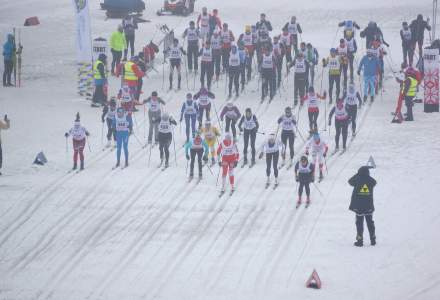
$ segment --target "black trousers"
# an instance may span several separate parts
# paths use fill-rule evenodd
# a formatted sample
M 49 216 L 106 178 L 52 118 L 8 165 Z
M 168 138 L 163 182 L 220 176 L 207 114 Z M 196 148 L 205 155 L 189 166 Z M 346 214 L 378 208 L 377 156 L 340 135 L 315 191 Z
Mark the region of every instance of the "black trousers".
M 195 159 L 197 155 L 198 168 L 199 170 L 199 176 L 202 176 L 202 161 L 203 149 L 191 149 L 190 152 L 191 161 L 190 162 L 190 176 L 193 176 L 194 174 L 194 169 Z
M 340 94 L 340 74 L 336 75 L 329 75 L 329 93 L 330 103 L 332 103 L 333 97 L 333 85 L 336 85 L 336 99 L 338 99 Z
M 306 85 L 306 79 L 307 73 L 295 73 L 294 80 L 294 104 L 297 105 L 298 103 L 298 96 L 301 100 L 305 95 Z
M 244 148 L 243 152 L 244 156 L 244 160 L 248 161 L 247 160 L 247 152 L 248 150 L 249 142 L 250 140 L 251 154 L 251 160 L 254 161 L 255 161 L 255 157 L 256 149 L 255 151 L 256 132 L 257 134 L 256 129 L 250 130 L 246 130 L 245 128 L 244 133 Z
M 229 60 L 230 52 L 231 50 L 227 48 L 222 48 L 221 52 L 222 62 L 223 70 L 226 71 L 228 70 L 229 64 Z
M 408 64 L 408 62 L 410 66 L 412 66 L 414 53 L 414 47 L 413 49 L 412 45 L 402 45 L 403 58 L 403 62 L 404 62 Z
M 92 99 L 94 103 L 98 103 L 103 104 L 106 102 L 106 97 L 104 93 L 104 85 L 96 85 L 95 88 L 94 93 Z
M 310 182 L 308 181 L 305 182 L 301 181 L 299 182 L 299 186 L 298 193 L 299 197 L 301 197 L 303 193 L 303 189 L 305 188 L 306 194 L 308 198 L 310 195 Z
M 405 103 L 407 110 L 407 120 L 413 121 L 414 120 L 413 113 L 413 96 L 405 96 L 404 101 L 405 99 Z
M 348 54 L 348 59 L 350 75 L 350 81 L 353 82 L 354 80 L 354 72 L 353 74 L 354 70 L 353 68 L 354 58 L 354 53 L 350 52 Z
M 356 128 L 357 110 L 357 105 L 351 105 L 347 104 L 346 107 L 346 109 L 351 120 L 351 122 L 352 132 L 354 133 L 356 132 Z
M 13 70 L 13 60 L 6 60 L 5 58 L 4 63 L 3 81 L 3 86 L 8 85 L 6 84 L 11 84 L 11 78 Z
M 246 80 L 249 81 L 251 80 L 252 76 L 252 67 L 254 52 L 250 52 L 252 53 L 249 53 L 249 57 L 246 63 L 245 70 L 246 68 Z
M 261 74 L 262 78 L 262 98 L 265 98 L 269 92 L 270 99 L 271 98 L 273 98 L 275 92 L 274 79 L 274 69 L 262 68 Z
M 107 130 L 107 135 L 106 135 L 108 142 L 109 140 L 110 142 L 113 135 L 113 140 L 116 141 L 116 132 L 112 125 L 112 120 L 108 118 L 106 118 Z
M 266 175 L 269 177 L 271 173 L 271 168 L 273 165 L 274 174 L 276 179 L 278 176 L 278 165 L 279 155 L 279 151 L 272 153 L 267 153 L 266 156 Z
M 159 143 L 160 159 L 162 160 L 164 157 L 165 155 L 165 162 L 168 163 L 170 154 L 169 149 L 172 139 L 172 133 L 163 133 L 159 132 L 158 135 Z
M 281 136 L 281 140 L 285 147 L 285 149 L 287 149 L 287 142 L 289 147 L 290 153 L 290 158 L 293 158 L 294 156 L 294 142 L 295 136 L 293 131 L 289 130 L 282 130 Z M 285 153 L 282 154 L 285 155 Z M 286 151 L 287 153 L 287 150 L 285 150 Z
M 124 52 L 124 58 L 127 59 L 128 49 L 129 47 L 130 49 L 130 53 L 132 58 L 133 57 L 135 52 L 134 45 L 135 40 L 135 36 L 134 34 L 132 35 L 125 35 L 127 47 Z
M 205 87 L 205 78 L 206 76 L 207 85 L 207 89 L 210 90 L 211 89 L 211 85 L 213 74 L 213 63 L 211 62 L 201 62 L 201 71 L 200 78 L 201 86 Z
M 308 115 L 309 121 L 309 125 L 310 131 L 311 131 L 318 128 L 317 122 L 319 114 L 319 111 L 311 112 L 309 110 Z
M 206 120 L 209 121 L 211 120 L 210 116 L 211 104 L 210 102 L 207 106 L 199 106 L 199 116 L 198 114 L 199 127 L 201 127 L 202 126 L 203 118 L 204 111 L 206 111 Z
M 238 97 L 239 93 L 239 84 L 240 70 L 240 66 L 230 66 L 229 69 L 229 95 L 231 95 L 232 91 L 232 86 L 234 85 L 235 92 Z
M 280 88 L 282 78 L 282 74 L 283 60 L 284 56 L 279 56 L 276 62 L 276 87 L 279 88 Z
M 228 118 L 226 118 L 225 122 L 226 120 L 225 132 L 230 132 L 231 129 L 232 131 L 232 133 L 235 140 L 236 136 L 236 120 Z
M 375 238 L 375 225 L 374 223 L 372 214 L 368 214 L 370 215 L 356 215 L 356 222 L 357 236 L 357 240 L 363 240 L 364 222 L 364 218 L 365 218 L 370 237 L 370 239 Z
M 346 148 L 347 137 L 348 135 L 348 121 L 346 120 L 336 120 L 335 122 L 336 132 L 335 139 L 336 147 L 340 148 L 339 147 L 339 139 L 342 132 L 343 145 L 343 148 Z
M 213 50 L 213 65 L 215 70 L 215 74 L 217 78 L 220 74 L 221 70 L 220 65 L 221 67 L 221 61 L 222 57 L 221 50 Z
M 193 69 L 193 64 L 194 66 L 194 70 L 197 71 L 198 69 L 198 56 L 199 48 L 197 44 L 189 44 L 187 48 L 188 70 L 189 69 L 191 72 Z
M 122 56 L 122 51 L 116 51 L 112 49 L 111 50 L 112 56 L 111 71 L 112 75 L 115 71 L 115 67 L 120 63 Z
M 348 77 L 347 79 L 348 74 L 347 76 L 348 70 L 348 64 L 341 64 L 341 73 L 343 77 L 343 91 L 345 92 L 347 88 L 347 83 Z

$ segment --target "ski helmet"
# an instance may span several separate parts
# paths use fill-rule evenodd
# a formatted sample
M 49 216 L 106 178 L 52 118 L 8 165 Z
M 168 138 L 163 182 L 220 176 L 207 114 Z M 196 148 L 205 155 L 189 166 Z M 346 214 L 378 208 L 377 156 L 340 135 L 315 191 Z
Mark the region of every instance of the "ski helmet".
M 340 44 L 345 44 L 345 39 L 341 38 L 340 40 Z
M 252 114 L 252 112 L 251 108 L 246 108 L 245 113 L 248 114 L 246 113 Z
M 336 54 L 337 51 L 336 48 L 331 48 L 330 51 L 331 54 Z
M 99 53 L 98 60 L 100 60 L 102 62 L 106 60 L 107 58 L 106 54 L 102 53 L 100 55 Z
M 114 107 L 115 105 L 116 107 L 116 98 L 115 97 L 111 97 L 110 102 L 110 106 Z
M 208 90 L 203 86 L 202 88 L 201 86 L 200 93 L 200 94 L 204 95 L 208 94 Z
M 304 164 L 308 162 L 308 159 L 306 155 L 302 155 L 300 159 L 300 161 Z
M 232 100 L 230 100 L 232 99 L 228 100 L 226 105 L 228 105 L 226 106 L 230 108 L 234 106 L 232 105 L 234 105 Z
M 157 91 L 153 91 L 151 95 L 153 97 L 157 97 L 158 95 Z
M 226 132 L 224 138 L 227 142 L 228 141 L 232 140 L 232 135 L 228 132 Z
M 285 110 L 285 114 L 289 116 L 292 114 L 291 107 L 286 107 Z
M 189 23 L 190 27 L 194 27 L 195 26 L 195 22 L 194 21 L 190 21 Z
M 175 39 L 174 37 L 173 42 L 176 46 L 179 42 L 180 41 L 176 38 Z
M 251 32 L 251 26 L 250 25 L 246 25 L 245 28 L 245 32 Z
M 320 136 L 318 132 L 315 132 L 313 135 L 313 140 L 315 141 L 319 141 L 320 140 Z
M 123 108 L 121 107 L 120 106 L 117 110 L 118 117 L 119 115 L 121 118 L 124 113 L 125 112 Z
M 192 94 L 191 93 L 187 93 L 186 98 L 188 100 L 192 100 L 193 98 L 192 99 Z

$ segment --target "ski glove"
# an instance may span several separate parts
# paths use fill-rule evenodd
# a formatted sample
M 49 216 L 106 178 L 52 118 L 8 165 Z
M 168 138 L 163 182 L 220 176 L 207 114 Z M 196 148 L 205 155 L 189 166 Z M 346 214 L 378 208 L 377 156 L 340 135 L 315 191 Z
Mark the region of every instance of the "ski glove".
M 311 182 L 313 183 L 315 180 L 314 176 L 311 177 Z
M 357 73 L 360 77 L 361 72 L 359 69 L 357 72 Z
M 238 164 L 238 161 L 235 161 L 234 164 L 234 168 L 236 168 Z
M 260 153 L 259 155 L 259 159 L 262 159 L 263 155 L 263 153 Z
M 324 159 L 326 157 L 327 153 L 326 151 L 323 155 Z
M 190 157 L 187 153 L 186 155 L 186 159 L 189 160 L 190 160 Z
M 298 181 L 299 183 L 299 177 L 296 175 L 295 179 L 297 183 Z
M 65 136 L 66 139 L 69 135 L 68 133 L 65 133 L 64 137 Z
M 207 162 L 208 160 L 208 156 L 206 155 L 203 156 L 203 161 Z

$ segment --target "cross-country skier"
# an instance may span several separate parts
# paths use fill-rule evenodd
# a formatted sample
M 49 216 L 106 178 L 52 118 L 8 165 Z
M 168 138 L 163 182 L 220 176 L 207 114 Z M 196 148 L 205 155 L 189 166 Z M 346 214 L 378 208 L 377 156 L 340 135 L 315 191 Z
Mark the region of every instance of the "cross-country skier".
M 312 131 L 318 128 L 317 119 L 318 121 L 319 111 L 319 100 L 325 100 L 326 98 L 326 91 L 321 97 L 321 95 L 317 93 L 316 94 L 313 86 L 310 86 L 307 95 L 302 98 L 301 101 L 301 106 L 303 105 L 305 101 L 307 101 L 308 111 L 309 124 L 310 134 L 312 134 Z
M 330 51 L 330 55 L 327 59 L 323 59 L 323 66 L 324 68 L 328 66 L 329 68 L 329 103 L 331 104 L 333 100 L 333 87 L 335 84 L 336 88 L 336 99 L 339 99 L 340 89 L 341 65 L 339 56 L 337 56 L 337 51 L 335 48 L 331 48 Z
M 239 95 L 239 81 L 241 65 L 240 53 L 239 53 L 236 45 L 232 45 L 231 50 L 229 56 L 229 64 L 228 62 L 229 67 L 228 71 L 229 75 L 229 91 L 228 98 L 232 98 L 232 88 L 234 84 L 235 91 L 235 95 L 238 99 Z
M 306 91 L 307 71 L 308 67 L 308 63 L 305 59 L 303 53 L 300 51 L 298 51 L 297 55 L 294 59 L 290 67 L 294 66 L 294 106 L 298 105 L 298 99 L 304 98 Z
M 299 23 L 296 22 L 296 16 L 292 16 L 290 22 L 286 23 L 282 30 L 287 29 L 291 37 L 291 39 L 293 46 L 293 50 L 295 51 L 295 55 L 298 51 L 298 34 L 301 35 L 302 33 L 302 29 Z
M 10 128 L 10 121 L 7 116 L 6 114 L 3 119 L 3 120 L 4 121 L 0 120 L 0 177 L 2 174 L 1 172 L 3 160 L 2 146 L 1 139 L 1 130 L 6 130 Z
M 158 93 L 155 91 L 153 91 L 150 97 L 146 99 L 143 103 L 147 105 L 148 111 L 149 122 L 148 143 L 148 144 L 152 145 L 153 134 L 154 132 L 154 136 L 155 144 L 159 143 L 158 142 L 158 125 L 160 120 L 161 112 L 161 105 L 165 105 L 165 101 L 161 99 L 163 98 L 158 97 Z
M 129 135 L 131 135 L 133 128 L 133 124 L 131 120 L 127 115 L 123 108 L 121 107 L 117 109 L 117 114 L 115 119 L 113 123 L 113 127 L 115 128 L 116 133 L 117 151 L 116 156 L 117 154 L 117 162 L 115 168 L 120 167 L 120 159 L 123 146 L 125 161 L 125 167 L 128 167 L 128 159 L 129 155 L 128 148 Z
M 328 151 L 328 147 L 326 143 L 322 140 L 318 132 L 315 132 L 312 137 L 308 142 L 306 145 L 306 149 L 305 153 L 307 156 L 311 153 L 312 157 L 312 161 L 311 161 L 315 166 L 318 165 L 319 167 L 319 180 L 323 180 L 323 168 L 326 156 Z
M 173 83 L 174 69 L 176 69 L 178 76 L 178 88 L 180 91 L 181 85 L 181 70 L 182 54 L 185 55 L 187 54 L 182 47 L 179 46 L 179 41 L 175 38 L 173 41 L 173 45 L 167 49 L 166 54 L 168 55 L 169 59 L 170 66 L 169 83 L 169 89 L 171 90 L 173 87 Z
M 404 98 L 406 109 L 407 107 L 407 112 L 406 116 L 405 121 L 414 121 L 413 112 L 413 99 L 415 98 L 417 91 L 417 87 L 419 83 L 417 79 L 416 72 L 413 68 L 408 68 L 405 72 L 405 80 L 402 80 L 398 79 L 398 82 L 402 84 L 401 92 Z
M 190 161 L 190 169 L 189 180 L 192 180 L 194 176 L 194 167 L 196 156 L 197 156 L 198 167 L 199 175 L 199 180 L 203 179 L 202 178 L 202 157 L 205 164 L 208 160 L 208 156 L 209 150 L 207 143 L 203 139 L 199 131 L 197 131 L 192 139 L 186 143 L 185 148 L 186 159 Z
M 116 136 L 115 129 L 113 126 L 113 122 L 116 116 L 117 107 L 116 106 L 116 99 L 112 98 L 110 101 L 109 105 L 105 105 L 103 109 L 101 120 L 102 120 L 102 123 L 106 123 L 107 127 L 107 143 L 106 147 L 110 147 L 111 146 L 112 136 L 115 143 L 116 141 Z
M 193 98 L 197 102 L 199 111 L 198 115 L 199 127 L 203 126 L 202 125 L 203 117 L 204 112 L 206 112 L 206 120 L 208 121 L 212 120 L 211 119 L 210 115 L 212 102 L 213 100 L 214 102 L 215 96 L 212 92 L 209 92 L 206 88 L 202 87 L 199 92 L 196 93 Z
M 379 38 L 385 45 L 389 46 L 384 40 L 382 31 L 381 30 L 377 25 L 375 22 L 370 21 L 367 26 L 364 30 L 360 32 L 360 37 L 362 38 L 366 38 L 366 49 L 371 48 L 371 43 L 374 39 Z
M 74 122 L 74 126 L 67 132 L 66 131 L 65 136 L 66 140 L 70 136 L 72 136 L 72 140 L 74 153 L 73 158 L 73 170 L 77 170 L 78 154 L 80 159 L 80 170 L 84 170 L 84 149 L 86 142 L 86 138 L 91 134 L 87 131 L 85 127 L 81 126 L 79 113 L 77 113 L 76 118 Z
M 360 27 L 355 21 L 351 20 L 344 20 L 338 24 L 338 27 L 344 27 L 344 38 L 346 39 L 350 37 L 355 37 L 355 31 L 356 29 L 360 30 Z
M 270 51 L 268 52 L 272 52 L 272 40 L 267 31 L 260 31 L 262 32 L 258 32 L 257 39 L 257 62 L 259 66 L 261 63 L 263 53 L 264 55 L 264 50 L 267 49 Z
M 403 61 L 407 66 L 409 64 L 411 67 L 413 63 L 414 49 L 413 38 L 411 30 L 409 27 L 407 22 L 406 21 L 402 23 L 402 28 L 400 31 L 400 35 L 402 43 Z
M 239 158 L 239 152 L 237 147 L 230 133 L 226 133 L 224 139 L 219 145 L 217 150 L 217 154 L 220 158 L 219 159 L 219 163 L 222 168 L 222 183 L 221 194 L 225 193 L 226 177 L 229 172 L 229 180 L 231 187 L 231 195 L 235 191 L 234 180 L 234 168 L 237 166 Z
M 261 100 L 264 101 L 269 92 L 270 102 L 272 100 L 275 94 L 274 78 L 275 74 L 275 59 L 272 53 L 267 48 L 263 48 L 263 54 L 261 60 L 260 69 L 262 80 L 262 95 Z
M 353 186 L 353 190 L 349 209 L 356 213 L 356 226 L 357 232 L 355 246 L 362 247 L 363 245 L 363 239 L 364 219 L 365 217 L 370 237 L 370 241 L 372 246 L 376 245 L 375 225 L 373 219 L 374 206 L 373 197 L 373 190 L 377 183 L 375 179 L 370 176 L 368 166 L 362 166 L 354 176 L 349 179 L 348 183 Z
M 273 39 L 272 50 L 273 48 L 273 55 L 275 59 L 276 73 L 276 79 L 274 78 L 276 81 L 275 85 L 277 89 L 279 89 L 281 84 L 282 78 L 282 73 L 283 61 L 284 57 L 286 50 L 285 52 L 284 44 L 280 43 L 279 38 L 279 36 L 275 36 Z
M 362 102 L 361 96 L 360 96 L 359 92 L 356 91 L 355 84 L 351 81 L 348 86 L 348 88 L 347 92 L 345 96 L 345 106 L 348 113 L 348 116 L 351 121 L 352 134 L 352 138 L 356 136 L 356 124 L 358 105 L 359 103 L 359 108 L 361 108 Z
M 251 108 L 246 108 L 245 115 L 242 116 L 238 125 L 240 132 L 244 132 L 244 141 L 243 156 L 244 154 L 243 162 L 243 166 L 247 165 L 248 162 L 247 155 L 249 143 L 250 141 L 251 153 L 251 166 L 255 165 L 255 157 L 256 151 L 255 147 L 256 137 L 259 127 L 259 124 L 256 116 L 252 112 Z
M 134 46 L 135 42 L 135 30 L 139 28 L 138 27 L 136 19 L 134 15 L 129 14 L 123 19 L 122 24 L 123 27 L 126 40 L 127 47 L 124 51 L 124 60 L 127 60 L 128 48 L 129 47 L 130 47 L 130 51 L 131 57 L 133 57 L 135 52 Z
M 15 40 L 14 35 L 10 33 L 10 34 L 7 35 L 7 41 L 4 43 L 3 48 L 4 65 L 3 80 L 3 87 L 10 87 L 14 85 L 11 83 L 11 79 L 14 67 L 14 56 L 16 51 Z
M 203 7 L 202 9 L 202 13 L 198 16 L 197 23 L 197 27 L 200 33 L 200 38 L 205 42 L 209 35 L 209 21 L 210 15 L 209 15 L 206 7 Z
M 128 118 L 132 118 L 132 113 L 134 109 L 135 101 L 135 96 L 134 91 L 130 89 L 128 85 L 124 84 L 121 88 L 118 93 L 118 98 L 121 102 L 121 106 L 127 114 Z
M 429 31 L 431 31 L 431 27 L 428 23 L 429 21 L 429 17 L 427 21 L 423 20 L 423 15 L 419 14 L 416 19 L 411 22 L 410 27 L 412 33 L 413 41 L 413 47 L 415 48 L 417 42 L 419 53 L 419 57 L 421 58 L 422 57 L 422 53 L 424 38 L 424 33 L 425 29 Z
M 346 92 L 348 79 L 347 77 L 349 61 L 348 58 L 348 48 L 346 44 L 345 43 L 345 39 L 340 39 L 340 43 L 337 48 L 337 55 L 339 56 L 340 60 L 341 75 L 343 76 L 343 93 L 345 93 Z
M 258 34 L 260 35 L 264 32 L 268 34 L 273 30 L 271 23 L 271 22 L 266 19 L 266 15 L 265 13 L 261 13 L 260 16 L 260 21 L 257 22 L 256 25 L 255 24 Z
M 358 69 L 357 73 L 360 77 L 361 73 L 361 70 L 363 70 L 364 92 L 363 99 L 365 104 L 369 92 L 370 94 L 371 102 L 374 102 L 375 88 L 376 76 L 379 69 L 380 69 L 380 65 L 379 60 L 375 57 L 373 49 L 367 49 L 367 53 L 361 60 Z
M 161 167 L 165 158 L 165 163 L 164 168 L 168 168 L 169 164 L 169 158 L 170 154 L 169 150 L 173 137 L 173 125 L 177 127 L 177 123 L 172 116 L 165 112 L 160 117 L 158 129 L 159 150 L 160 152 L 160 165 Z
M 245 88 L 246 78 L 246 67 L 252 64 L 252 62 L 249 55 L 247 50 L 244 46 L 243 42 L 238 41 L 238 49 L 240 60 L 240 78 L 241 90 L 242 94 Z
M 239 119 L 240 119 L 241 115 L 241 114 L 237 106 L 235 105 L 234 104 L 232 100 L 229 100 L 222 110 L 220 114 L 220 119 L 222 122 L 225 117 L 225 123 L 226 121 L 225 128 L 225 132 L 230 132 L 231 129 L 233 131 L 232 132 L 234 140 L 236 140 L 236 124 Z
M 145 74 L 139 67 L 136 63 L 137 59 L 138 60 L 137 56 L 133 56 L 130 60 L 124 63 L 122 63 L 117 66 L 115 75 L 118 77 L 121 76 L 122 78 L 122 85 L 128 85 L 134 96 L 135 94 L 136 96 L 138 86 L 139 78 L 142 78 Z
M 93 66 L 93 72 L 94 82 L 95 88 L 92 100 L 95 105 L 98 104 L 104 105 L 107 100 L 106 92 L 105 90 L 105 86 L 107 83 L 106 69 L 107 59 L 106 54 L 100 53 L 98 59 Z
M 276 139 L 276 135 L 272 133 L 269 136 L 266 142 L 262 146 L 260 150 L 259 158 L 261 159 L 265 153 L 266 155 L 266 175 L 267 177 L 266 186 L 267 189 L 270 184 L 270 180 L 271 170 L 273 168 L 274 175 L 275 179 L 275 186 L 279 185 L 278 184 L 278 163 L 280 152 L 284 153 L 285 149 L 283 143 Z
M 388 54 L 387 53 L 380 40 L 376 39 L 372 41 L 372 49 L 374 52 L 375 57 L 378 59 L 379 63 L 379 68 L 377 72 L 376 83 L 376 88 L 375 90 L 376 96 L 381 88 L 382 89 L 384 70 L 384 61 L 383 57 Z
M 213 8 L 212 13 L 209 18 L 209 37 L 210 35 L 211 37 L 216 29 L 221 30 L 222 28 L 222 23 L 218 15 L 218 9 L 214 9 Z
M 223 72 L 227 72 L 229 65 L 229 57 L 231 50 L 232 42 L 236 40 L 231 30 L 229 30 L 228 25 L 227 23 L 224 23 L 223 26 L 221 33 L 220 33 L 222 41 L 222 60 Z
M 214 69 L 213 62 L 213 51 L 211 47 L 210 41 L 209 40 L 205 42 L 205 46 L 200 50 L 199 54 L 201 57 L 201 72 L 200 76 L 201 88 L 205 87 L 205 76 L 206 78 L 207 86 L 208 90 L 211 90 L 211 86 Z
M 349 67 L 350 75 L 350 81 L 354 81 L 354 73 L 353 66 L 355 55 L 355 54 L 357 51 L 357 45 L 356 41 L 353 36 L 347 36 L 345 39 L 345 43 L 347 47 L 347 55 Z
M 298 193 L 297 208 L 302 202 L 302 196 L 304 188 L 306 192 L 306 205 L 308 206 L 310 203 L 310 183 L 314 183 L 314 174 L 315 168 L 314 164 L 309 162 L 307 156 L 303 155 L 300 160 L 296 163 L 295 168 L 295 178 L 299 185 L 298 189 Z
M 190 73 L 193 71 L 193 66 L 194 68 L 195 73 L 197 73 L 198 67 L 199 42 L 199 37 L 200 35 L 198 30 L 195 26 L 194 20 L 189 22 L 189 27 L 185 30 L 182 37 L 187 39 L 187 53 L 188 69 Z
M 209 148 L 211 155 L 211 165 L 212 167 L 215 163 L 216 152 L 215 149 L 216 142 L 218 141 L 218 137 L 220 137 L 220 132 L 217 127 L 213 126 L 210 121 L 205 121 L 205 125 L 202 129 L 202 131 L 203 137 Z
M 285 112 L 278 120 L 278 126 L 282 128 L 281 135 L 281 140 L 284 146 L 282 154 L 282 166 L 286 165 L 285 164 L 287 148 L 287 143 L 288 143 L 290 154 L 290 158 L 289 167 L 293 164 L 294 151 L 295 131 L 297 123 L 293 114 L 292 113 L 291 107 L 286 107 Z
M 285 51 L 286 61 L 286 65 L 289 65 L 292 61 L 292 40 L 291 35 L 288 30 L 287 28 L 283 28 L 282 34 L 281 34 L 280 38 L 280 42 L 284 45 Z M 289 70 L 287 67 L 287 72 L 289 72 Z
M 244 46 L 247 51 L 248 58 L 245 68 L 246 66 L 246 78 L 248 83 L 251 79 L 252 69 L 252 63 L 256 47 L 257 39 L 257 38 L 256 34 L 251 32 L 251 28 L 250 24 L 245 26 L 245 31 L 244 33 L 240 35 L 238 42 L 240 43 L 241 42 Z
M 193 100 L 193 97 L 191 93 L 187 93 L 185 102 L 182 105 L 181 111 L 180 122 L 182 122 L 184 117 L 185 119 L 186 137 L 187 144 L 192 136 L 193 138 L 196 130 L 196 122 L 199 110 L 196 101 Z M 191 136 L 190 137 L 190 132 L 191 132 Z
M 317 49 L 313 47 L 312 43 L 307 43 L 306 48 L 305 54 L 304 55 L 306 60 L 308 64 L 308 75 L 307 86 L 307 90 L 310 86 L 314 86 L 315 70 L 315 66 L 318 65 L 319 59 L 319 55 Z
M 221 36 L 217 30 L 216 29 L 210 39 L 212 51 L 213 64 L 215 76 L 215 80 L 218 81 L 219 79 L 220 74 L 221 70 L 222 48 L 223 44 Z
M 343 147 L 343 151 L 347 150 L 346 149 L 346 145 L 348 133 L 349 114 L 346 109 L 346 106 L 342 98 L 337 100 L 336 104 L 331 110 L 329 114 L 328 125 L 331 126 L 331 121 L 334 114 L 335 116 L 335 127 L 336 131 L 335 136 L 335 143 L 336 145 L 335 152 L 339 151 L 339 139 L 342 132 Z

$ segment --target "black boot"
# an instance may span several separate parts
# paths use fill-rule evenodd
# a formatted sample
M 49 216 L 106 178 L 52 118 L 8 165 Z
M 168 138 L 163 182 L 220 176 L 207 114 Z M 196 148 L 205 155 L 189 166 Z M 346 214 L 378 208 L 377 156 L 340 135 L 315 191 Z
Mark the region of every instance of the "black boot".
M 366 103 L 367 99 L 367 98 L 366 94 L 363 98 L 363 102 Z
M 361 247 L 363 246 L 363 238 L 361 236 L 357 235 L 356 239 L 356 243 L 355 241 L 354 246 Z
M 84 162 L 83 159 L 80 163 L 80 170 L 84 170 Z
M 76 170 L 77 168 L 77 163 L 75 162 L 73 166 L 72 170 Z
M 371 103 L 375 102 L 374 101 L 374 96 L 371 96 L 370 99 Z
M 371 238 L 370 236 L 370 241 L 372 246 L 375 246 L 376 244 L 376 236 L 372 236 Z

